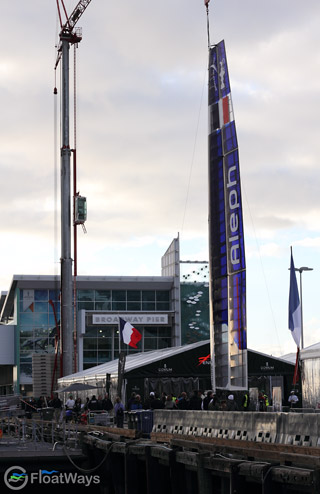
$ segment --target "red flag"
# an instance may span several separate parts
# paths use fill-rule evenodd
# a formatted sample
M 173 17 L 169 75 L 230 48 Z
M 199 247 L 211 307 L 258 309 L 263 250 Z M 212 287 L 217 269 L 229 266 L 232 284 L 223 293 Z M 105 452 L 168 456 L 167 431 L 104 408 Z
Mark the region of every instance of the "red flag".
M 296 362 L 294 372 L 293 381 L 293 385 L 297 385 L 296 384 L 299 380 L 299 346 L 297 349 L 296 360 Z

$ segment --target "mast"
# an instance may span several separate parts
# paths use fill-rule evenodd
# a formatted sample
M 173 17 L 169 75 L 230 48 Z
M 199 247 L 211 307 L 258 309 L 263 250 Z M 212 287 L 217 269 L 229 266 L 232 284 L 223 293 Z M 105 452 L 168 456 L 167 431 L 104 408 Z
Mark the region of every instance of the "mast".
M 74 27 L 92 0 L 79 0 L 76 6 L 69 17 L 64 4 L 64 0 L 56 0 L 61 29 L 60 35 L 60 43 L 58 49 L 58 54 L 55 66 L 56 69 L 62 57 L 62 102 L 61 125 L 62 129 L 61 164 L 61 322 L 62 364 L 61 375 L 63 376 L 72 374 L 73 368 L 73 348 L 74 340 L 73 336 L 74 322 L 73 311 L 76 311 L 76 306 L 73 307 L 73 290 L 72 269 L 71 246 L 71 184 L 70 161 L 71 156 L 69 123 L 70 119 L 69 104 L 69 57 L 70 45 L 74 45 L 80 42 L 82 38 L 81 29 Z M 64 24 L 62 20 L 62 10 L 67 20 Z
M 67 375 L 72 374 L 73 327 L 72 270 L 71 245 L 71 202 L 70 189 L 71 191 L 70 160 L 71 156 L 69 134 L 69 122 L 70 118 L 69 111 L 69 57 L 70 41 L 67 37 L 61 39 L 62 61 L 62 134 L 61 161 L 61 316 L 62 338 L 62 362 L 63 368 L 62 375 Z
M 246 327 L 246 275 L 239 161 L 237 139 L 232 104 L 229 78 L 224 40 L 209 49 L 209 92 L 208 96 L 209 114 L 209 255 L 210 281 L 210 330 L 212 373 L 212 389 L 247 389 L 247 350 Z

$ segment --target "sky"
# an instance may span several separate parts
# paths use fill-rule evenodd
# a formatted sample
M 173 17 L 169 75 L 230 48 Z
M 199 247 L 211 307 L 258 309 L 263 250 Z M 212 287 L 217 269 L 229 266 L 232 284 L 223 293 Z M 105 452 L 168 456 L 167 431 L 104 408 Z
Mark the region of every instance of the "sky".
M 208 260 L 207 107 L 207 20 L 203 0 L 120 1 L 92 0 L 78 24 L 82 29 L 83 38 L 76 51 L 78 191 L 88 199 L 87 234 L 78 228 L 78 275 L 161 275 L 161 257 L 174 237 L 180 235 L 181 259 Z M 320 268 L 320 169 L 320 124 L 317 111 L 320 101 L 320 4 L 318 0 L 271 0 L 264 2 L 253 0 L 211 0 L 209 18 L 211 44 L 225 39 L 235 118 L 239 144 L 247 272 L 247 320 L 249 348 L 273 355 L 281 355 L 295 351 L 295 344 L 288 328 L 289 267 L 291 245 L 296 267 L 307 266 L 314 270 L 302 274 L 304 337 L 305 347 L 320 340 L 320 321 L 318 287 Z M 59 154 L 54 137 L 59 134 L 59 119 L 55 117 L 55 109 L 60 107 L 60 69 L 54 72 L 59 26 L 55 1 L 2 0 L 0 26 L 0 85 L 1 253 L 0 291 L 8 290 L 14 274 L 60 274 Z M 64 2 L 69 14 L 77 4 L 77 0 L 68 0 Z M 70 82 L 73 99 L 73 74 L 71 70 Z M 73 48 L 69 61 L 73 68 Z M 72 125 L 70 142 L 74 147 Z M 57 84 L 58 96 L 52 94 Z

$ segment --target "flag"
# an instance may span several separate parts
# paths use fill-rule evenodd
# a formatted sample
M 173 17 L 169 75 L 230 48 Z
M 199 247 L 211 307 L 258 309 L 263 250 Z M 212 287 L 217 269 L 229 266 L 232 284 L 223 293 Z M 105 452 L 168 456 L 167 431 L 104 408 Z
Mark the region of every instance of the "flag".
M 129 323 L 123 319 L 119 317 L 120 328 L 120 332 L 122 340 L 124 343 L 136 349 L 137 349 L 137 345 L 136 345 L 142 338 L 142 336 L 139 331 L 135 328 Z
M 289 322 L 288 320 L 289 329 L 292 333 L 292 336 L 298 348 L 300 348 L 301 330 L 301 308 L 296 277 L 295 270 L 292 253 L 292 248 L 291 251 L 291 255 L 290 278 L 289 303 Z
M 207 8 L 209 3 L 210 1 L 210 0 L 204 0 L 204 4 Z

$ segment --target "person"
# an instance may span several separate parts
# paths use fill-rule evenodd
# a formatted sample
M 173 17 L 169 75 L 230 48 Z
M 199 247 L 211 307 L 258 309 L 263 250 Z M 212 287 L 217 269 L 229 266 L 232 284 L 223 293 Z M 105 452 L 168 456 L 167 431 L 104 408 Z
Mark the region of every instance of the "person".
M 73 410 L 75 404 L 75 400 L 74 400 L 72 395 L 69 395 L 69 397 L 67 401 L 66 402 L 66 409 L 69 410 Z
M 152 390 L 149 394 L 148 398 L 145 401 L 143 407 L 146 411 L 147 410 L 151 409 L 151 400 L 154 398 L 155 394 Z
M 168 394 L 166 400 L 164 408 L 167 409 L 177 409 L 177 407 L 175 403 L 175 399 L 174 401 L 173 398 L 171 394 Z
M 72 395 L 69 395 L 69 397 L 65 405 L 66 407 L 66 422 L 71 421 L 73 416 L 73 409 L 75 405 L 75 400 L 74 400 Z
M 109 395 L 110 394 L 106 393 L 104 399 L 102 401 L 102 408 L 104 411 L 111 412 L 112 408 L 113 410 L 113 405 L 111 399 L 110 401 Z
M 131 405 L 131 411 L 142 409 L 141 398 L 139 394 L 136 394 L 133 403 Z
M 84 409 L 87 410 L 88 410 L 88 406 L 90 401 L 89 397 L 86 397 L 86 401 L 84 405 Z
M 31 397 L 25 405 L 25 413 L 27 418 L 31 419 L 34 412 L 37 412 L 36 403 L 34 397 Z
M 46 406 L 45 403 L 44 397 L 42 396 L 40 396 L 37 402 L 37 407 L 38 409 L 43 408 Z
M 118 396 L 117 396 L 115 401 L 114 412 L 116 420 L 116 427 L 121 428 L 123 428 L 124 416 L 124 406 L 122 402 L 121 403 L 121 398 Z
M 295 391 L 293 390 L 292 390 L 288 399 L 288 402 L 291 408 L 292 408 L 296 407 L 297 403 L 298 403 L 299 399 L 297 396 Z
M 103 409 L 103 400 L 102 395 L 98 395 L 97 404 L 97 410 L 102 411 Z
M 166 401 L 166 397 L 167 397 L 166 393 L 164 391 L 161 393 L 161 397 L 160 399 L 164 407 Z
M 60 420 L 62 405 L 62 403 L 57 393 L 55 393 L 53 398 L 49 403 L 50 407 L 54 408 L 54 415 L 53 417 L 55 422 L 58 423 Z
M 98 410 L 98 402 L 95 395 L 93 395 L 88 404 L 88 408 L 90 411 L 94 411 Z
M 189 410 L 201 410 L 202 402 L 201 396 L 201 392 L 198 390 L 194 390 L 192 395 L 189 401 Z
M 186 392 L 182 392 L 180 395 L 176 404 L 178 409 L 181 410 L 185 410 L 189 409 L 189 401 L 187 400 L 187 396 Z
M 229 394 L 227 400 L 227 410 L 230 411 L 238 411 L 238 407 L 237 404 L 234 399 L 234 395 L 233 394 Z
M 269 401 L 267 396 L 263 390 L 259 393 L 258 399 L 259 403 L 259 411 L 261 411 L 263 412 L 267 410 L 267 406 L 269 406 Z
M 159 409 L 163 409 L 164 407 L 163 403 L 162 402 L 155 393 L 152 392 L 153 394 L 150 393 L 150 407 L 152 410 Z
M 127 404 L 127 410 L 130 411 L 131 411 L 131 407 L 134 401 L 135 401 L 136 393 L 134 392 L 132 392 Z
M 208 410 L 209 403 L 210 403 L 213 397 L 213 392 L 210 390 L 209 390 L 204 398 L 202 402 L 202 409 L 204 410 Z
M 84 404 L 82 404 L 81 398 L 77 398 L 75 402 L 75 405 L 73 410 L 75 414 L 75 417 L 77 421 L 80 421 L 81 415 L 83 411 L 84 407 Z
M 211 395 L 211 399 L 209 403 L 208 404 L 208 410 L 216 410 L 217 408 L 217 397 L 215 393 L 212 393 Z
M 245 391 L 245 393 L 243 397 L 242 403 L 242 407 L 244 411 L 248 411 L 249 409 L 250 401 L 250 397 L 248 391 Z

